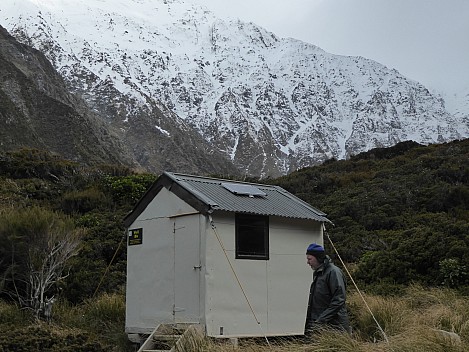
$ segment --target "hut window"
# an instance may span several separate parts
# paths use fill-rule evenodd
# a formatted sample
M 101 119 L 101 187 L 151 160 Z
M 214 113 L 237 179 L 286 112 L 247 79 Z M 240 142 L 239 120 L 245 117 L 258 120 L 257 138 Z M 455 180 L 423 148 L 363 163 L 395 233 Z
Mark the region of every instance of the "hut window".
M 248 259 L 269 260 L 269 227 L 268 216 L 262 216 L 242 214 L 236 214 L 235 220 L 236 226 L 235 243 L 236 241 L 236 259 Z

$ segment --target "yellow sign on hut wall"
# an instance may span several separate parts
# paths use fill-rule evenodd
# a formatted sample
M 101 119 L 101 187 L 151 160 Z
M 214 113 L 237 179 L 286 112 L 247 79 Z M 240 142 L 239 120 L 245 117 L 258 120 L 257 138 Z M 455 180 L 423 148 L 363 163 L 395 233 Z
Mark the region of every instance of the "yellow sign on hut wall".
M 143 243 L 143 228 L 139 228 L 137 229 L 133 229 L 129 230 L 129 234 L 128 243 L 129 246 L 134 245 L 139 245 Z

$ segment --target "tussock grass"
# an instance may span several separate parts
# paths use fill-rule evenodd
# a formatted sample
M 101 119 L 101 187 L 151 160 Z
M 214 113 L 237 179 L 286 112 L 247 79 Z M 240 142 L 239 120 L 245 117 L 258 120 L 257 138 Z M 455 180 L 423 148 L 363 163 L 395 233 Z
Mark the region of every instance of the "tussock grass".
M 384 348 L 378 349 L 383 344 L 373 344 L 373 349 L 370 348 L 371 344 L 361 341 L 353 336 L 346 333 L 324 330 L 315 335 L 310 341 L 300 337 L 287 339 L 269 338 L 269 345 L 265 340 L 261 339 L 256 340 L 252 339 L 246 341 L 241 338 L 237 347 L 230 344 L 228 340 L 213 340 L 207 339 L 209 344 L 205 344 L 204 349 L 196 349 L 192 351 L 207 352 L 276 352 L 317 352 L 321 351 L 326 352 L 357 352 L 380 351 L 385 351 Z
M 77 334 L 81 334 L 86 336 L 88 340 L 93 340 L 98 342 L 103 346 L 108 347 L 113 351 L 133 351 L 130 344 L 124 331 L 125 311 L 125 295 L 122 293 L 109 294 L 105 293 L 93 299 L 89 299 L 79 305 L 73 306 L 68 303 L 60 300 L 54 305 L 53 314 L 53 320 L 52 324 L 58 329 L 65 328 Z
M 191 326 L 184 333 L 184 338 L 179 340 L 176 344 L 174 348 L 175 352 L 198 351 L 207 351 L 208 344 L 208 340 L 204 337 L 202 329 L 198 329 Z
M 348 352 L 364 352 L 368 351 L 368 344 L 356 338 L 352 335 L 334 331 L 324 331 L 314 338 L 310 345 L 305 351 L 315 351 Z
M 22 310 L 15 304 L 11 304 L 7 303 L 0 299 L 0 324 L 19 325 L 23 325 L 28 323 L 32 320 L 30 315 L 28 315 L 26 311 Z
M 386 335 L 393 335 L 401 332 L 406 328 L 406 323 L 412 315 L 411 310 L 406 302 L 398 299 L 378 297 L 379 296 L 370 296 L 364 295 L 366 301 L 373 314 L 370 313 L 363 302 L 362 298 L 357 294 L 351 294 L 349 297 L 349 307 L 351 318 L 351 323 L 354 334 L 364 340 L 375 342 L 377 341 L 386 340 L 374 319 L 379 323 L 379 325 Z
M 125 318 L 125 299 L 123 294 L 109 294 L 105 293 L 97 298 L 85 301 L 84 312 L 87 322 L 92 323 L 98 321 L 102 323 L 104 322 L 123 321 Z
M 404 290 L 401 295 L 392 297 L 364 296 L 373 313 L 388 337 L 389 343 L 384 342 L 372 320 L 371 315 L 358 300 L 358 294 L 349 295 L 351 313 L 353 320 L 356 339 L 370 342 L 364 351 L 443 352 L 456 352 L 469 351 L 469 298 L 458 295 L 456 291 L 443 288 L 427 288 L 417 285 L 413 285 Z
M 364 294 L 367 303 L 388 338 L 387 343 L 357 292 L 349 292 L 348 303 L 353 330 L 351 334 L 328 330 L 320 331 L 309 340 L 300 337 L 294 338 L 268 338 L 269 344 L 264 338 L 252 339 L 239 339 L 236 347 L 227 339 L 210 339 L 194 333 L 177 347 L 177 351 L 204 352 L 373 352 L 458 352 L 469 351 L 469 298 L 449 289 L 429 289 L 414 284 L 398 295 L 384 297 Z M 5 331 L 3 340 L 16 338 L 18 331 L 26 331 L 17 342 L 34 344 L 33 339 L 39 336 L 52 345 L 56 341 L 57 350 L 65 351 L 63 346 L 68 346 L 76 351 L 87 346 L 88 350 L 118 352 L 133 352 L 137 349 L 130 344 L 124 331 L 125 307 L 125 297 L 122 292 L 115 294 L 104 294 L 78 305 L 71 305 L 67 302 L 59 301 L 54 305 L 52 323 L 34 322 L 25 311 L 19 310 L 16 306 L 0 301 L 0 330 Z M 6 333 L 13 325 L 16 330 Z M 0 351 L 3 344 L 0 340 Z
M 125 297 L 123 293 L 110 294 L 106 293 L 93 299 L 89 299 L 80 305 L 74 306 L 65 301 L 59 301 L 55 304 L 53 309 L 54 321 L 62 325 L 77 326 L 85 328 L 91 328 L 95 329 L 108 327 L 116 323 L 122 323 L 125 318 Z
M 390 343 L 387 347 L 386 351 L 407 352 L 462 352 L 467 351 L 467 345 L 453 341 L 450 337 L 444 335 L 437 330 L 431 329 L 423 325 L 421 326 L 415 326 L 411 327 L 402 334 L 390 337 Z

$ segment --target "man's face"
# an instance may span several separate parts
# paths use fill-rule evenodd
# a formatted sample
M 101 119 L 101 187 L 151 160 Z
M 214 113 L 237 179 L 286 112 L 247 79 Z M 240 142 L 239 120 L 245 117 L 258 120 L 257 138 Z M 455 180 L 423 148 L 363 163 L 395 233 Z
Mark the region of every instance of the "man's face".
M 321 264 L 317 259 L 315 256 L 307 254 L 306 256 L 307 262 L 308 265 L 314 270 L 318 268 Z

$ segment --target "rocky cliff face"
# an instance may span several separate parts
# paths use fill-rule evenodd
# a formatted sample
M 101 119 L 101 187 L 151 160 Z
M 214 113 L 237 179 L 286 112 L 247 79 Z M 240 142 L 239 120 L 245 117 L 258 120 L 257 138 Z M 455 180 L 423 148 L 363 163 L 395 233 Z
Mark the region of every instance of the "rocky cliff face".
M 38 51 L 20 43 L 10 36 L 4 28 L 0 27 L 0 146 L 3 151 L 25 147 L 44 149 L 60 154 L 69 159 L 89 164 L 94 163 L 109 163 L 122 164 L 130 166 L 134 164 L 131 157 L 126 153 L 125 148 L 120 141 L 103 123 L 100 119 L 90 112 L 85 104 L 68 92 L 63 80 L 44 56 Z
M 146 108 L 152 109 L 139 114 L 136 118 L 147 119 L 127 129 L 125 135 L 117 126 L 102 118 L 103 114 L 98 115 L 81 99 L 70 93 L 63 79 L 43 54 L 27 45 L 18 43 L 4 28 L 0 28 L 0 150 L 12 150 L 27 147 L 48 150 L 84 164 L 108 163 L 119 164 L 135 168 L 143 168 L 157 172 L 163 170 L 174 170 L 203 173 L 237 174 L 237 170 L 229 160 L 218 153 L 210 153 L 211 147 L 192 129 L 184 124 L 163 123 L 161 120 L 168 117 L 153 104 Z M 108 116 L 117 116 L 122 111 L 112 110 L 113 106 L 101 101 L 102 111 L 108 111 Z M 120 96 L 117 92 L 103 86 L 102 91 L 116 98 Z M 148 130 L 144 127 L 155 123 L 156 128 Z M 121 104 L 129 103 L 122 99 Z M 167 129 L 160 127 L 167 125 Z
M 172 160 L 192 160 L 186 171 L 196 173 L 208 158 L 211 170 L 221 163 L 224 157 L 230 159 L 242 173 L 260 176 L 275 176 L 332 158 L 340 159 L 372 148 L 389 146 L 406 139 L 426 144 L 469 137 L 468 119 L 448 113 L 442 99 L 430 93 L 425 87 L 378 63 L 361 57 L 347 57 L 329 54 L 314 45 L 290 39 L 282 39 L 254 24 L 220 19 L 191 0 L 75 0 L 23 1 L 20 5 L 12 0 L 6 0 L 0 18 L 15 37 L 45 53 L 73 91 L 82 96 L 89 106 L 117 131 L 120 139 L 140 165 L 151 170 L 167 169 L 168 165 L 159 157 L 163 154 Z M 231 172 L 228 166 L 220 172 Z

